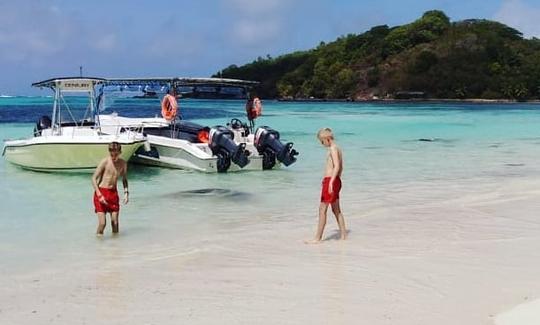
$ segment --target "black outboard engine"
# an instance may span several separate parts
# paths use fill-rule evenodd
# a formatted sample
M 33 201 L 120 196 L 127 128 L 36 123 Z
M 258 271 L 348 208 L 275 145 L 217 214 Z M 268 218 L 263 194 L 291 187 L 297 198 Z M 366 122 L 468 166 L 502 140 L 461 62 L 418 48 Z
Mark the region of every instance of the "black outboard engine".
M 52 123 L 51 119 L 47 116 L 41 116 L 36 124 L 36 125 L 34 129 L 34 136 L 40 136 L 42 132 L 41 131 L 45 129 L 47 129 L 51 127 Z
M 248 153 L 245 149 L 245 143 L 237 144 L 234 141 L 234 135 L 232 131 L 225 127 L 221 126 L 216 126 L 210 130 L 209 139 L 209 146 L 212 151 L 212 153 L 218 157 L 217 166 L 218 172 L 226 172 L 230 166 L 231 162 L 233 162 L 242 168 L 246 166 L 249 162 Z
M 263 169 L 272 169 L 276 163 L 276 159 L 286 166 L 290 165 L 296 161 L 296 156 L 298 153 L 296 150 L 292 149 L 293 143 L 291 142 L 284 144 L 279 140 L 280 136 L 278 132 L 267 126 L 260 126 L 255 133 L 255 145 L 260 155 L 263 155 Z

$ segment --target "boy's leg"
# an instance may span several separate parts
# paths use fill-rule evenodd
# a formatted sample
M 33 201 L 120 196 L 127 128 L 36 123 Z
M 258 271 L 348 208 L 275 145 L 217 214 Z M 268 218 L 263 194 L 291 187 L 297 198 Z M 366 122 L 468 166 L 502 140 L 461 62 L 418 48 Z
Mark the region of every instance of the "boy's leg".
M 339 199 L 332 203 L 332 210 L 336 218 L 340 232 L 342 240 L 346 239 L 346 235 L 347 235 L 345 223 L 343 215 L 341 211 L 339 200 Z
M 317 231 L 313 240 L 307 241 L 305 242 L 308 243 L 319 243 L 322 239 L 322 237 L 326 223 L 327 215 L 328 204 L 323 202 L 321 202 L 319 208 L 319 219 L 318 224 Z
M 98 226 L 96 232 L 97 235 L 103 235 L 104 230 L 106 226 L 106 217 L 104 212 L 97 212 L 98 222 Z
M 114 233 L 118 233 L 119 231 L 119 212 L 117 211 L 115 212 L 111 212 L 111 220 L 112 232 Z

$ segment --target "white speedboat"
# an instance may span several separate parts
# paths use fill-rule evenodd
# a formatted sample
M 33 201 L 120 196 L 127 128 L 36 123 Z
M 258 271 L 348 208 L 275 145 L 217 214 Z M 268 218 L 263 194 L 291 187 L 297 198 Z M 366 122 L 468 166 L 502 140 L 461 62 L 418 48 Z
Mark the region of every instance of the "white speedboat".
M 140 146 L 144 144 L 146 140 L 143 134 L 134 130 L 124 130 L 119 127 L 113 130 L 112 126 L 108 126 L 108 133 L 102 132 L 99 122 L 95 117 L 97 116 L 95 96 L 95 86 L 104 82 L 105 79 L 75 77 L 71 78 L 56 78 L 32 84 L 41 88 L 46 87 L 52 89 L 55 93 L 52 115 L 52 119 L 47 116 L 42 116 L 35 127 L 33 137 L 25 139 L 5 141 L 3 152 L 6 160 L 25 169 L 40 171 L 82 171 L 94 169 L 104 157 L 108 156 L 108 143 L 117 142 L 122 145 L 122 152 L 121 157 L 126 160 L 130 159 Z M 85 94 L 88 98 L 88 105 L 84 119 L 76 121 L 64 96 L 65 93 L 80 95 Z M 73 121 L 65 121 L 62 114 L 67 112 Z
M 148 151 L 142 148 L 135 152 L 131 161 L 144 164 L 172 168 L 195 170 L 205 172 L 223 172 L 243 170 L 267 170 L 282 165 L 288 166 L 296 161 L 297 152 L 292 147 L 292 143 L 282 143 L 278 132 L 266 126 L 260 127 L 254 132 L 251 128 L 237 119 L 233 119 L 225 126 L 217 126 L 209 127 L 182 120 L 175 120 L 169 121 L 163 118 L 135 118 L 121 117 L 116 114 L 98 115 L 103 131 L 108 133 L 114 131 L 116 126 L 120 125 L 127 130 L 143 130 L 152 150 Z M 230 79 L 208 78 L 153 78 L 151 79 L 109 79 L 104 84 L 114 86 L 136 86 L 145 87 L 149 85 L 164 87 L 182 87 L 198 85 L 228 87 L 250 87 L 254 82 Z

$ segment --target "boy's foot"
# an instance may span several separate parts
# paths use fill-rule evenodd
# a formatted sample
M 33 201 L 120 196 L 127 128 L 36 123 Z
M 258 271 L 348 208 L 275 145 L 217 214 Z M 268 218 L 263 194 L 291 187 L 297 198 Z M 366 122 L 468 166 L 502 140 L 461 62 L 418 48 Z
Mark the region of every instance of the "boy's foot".
M 319 244 L 323 241 L 316 239 L 312 239 L 310 240 L 304 240 L 304 243 L 307 244 Z
M 96 237 L 100 238 L 104 236 L 103 235 L 102 233 L 96 233 Z

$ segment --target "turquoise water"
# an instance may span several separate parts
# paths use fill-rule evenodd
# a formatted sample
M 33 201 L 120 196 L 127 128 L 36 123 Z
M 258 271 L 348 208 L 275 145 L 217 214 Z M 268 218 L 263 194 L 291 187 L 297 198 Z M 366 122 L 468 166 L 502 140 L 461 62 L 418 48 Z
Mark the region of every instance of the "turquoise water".
M 465 183 L 495 182 L 515 178 L 539 178 L 540 172 L 540 106 L 529 104 L 426 104 L 292 103 L 265 101 L 263 115 L 257 123 L 270 126 L 281 132 L 282 139 L 293 142 L 300 153 L 297 164 L 279 170 L 222 174 L 211 174 L 136 166 L 130 166 L 129 174 L 131 202 L 121 209 L 121 236 L 110 238 L 108 226 L 105 240 L 99 241 L 94 236 L 96 218 L 93 212 L 90 175 L 69 175 L 40 173 L 23 170 L 0 160 L 0 227 L 3 236 L 0 242 L 1 272 L 7 274 L 58 263 L 84 263 L 98 259 L 110 247 L 187 250 L 195 247 L 202 248 L 215 237 L 250 231 L 250 226 L 267 224 L 270 229 L 274 223 L 314 217 L 317 209 L 325 151 L 314 137 L 320 127 L 330 127 L 335 130 L 337 143 L 343 148 L 345 164 L 342 199 L 344 210 L 388 204 L 387 194 L 393 191 L 410 191 L 421 200 L 429 196 L 428 185 L 442 182 Z M 0 98 L 0 139 L 29 137 L 37 117 L 49 113 L 50 98 Z M 225 124 L 231 117 L 243 118 L 243 101 L 222 101 L 184 100 L 179 104 L 185 117 L 203 124 Z M 122 114 L 152 116 L 160 111 L 158 102 L 125 100 L 109 108 Z M 206 194 L 195 194 L 188 192 L 200 189 L 224 189 Z

